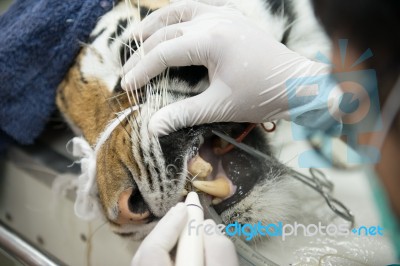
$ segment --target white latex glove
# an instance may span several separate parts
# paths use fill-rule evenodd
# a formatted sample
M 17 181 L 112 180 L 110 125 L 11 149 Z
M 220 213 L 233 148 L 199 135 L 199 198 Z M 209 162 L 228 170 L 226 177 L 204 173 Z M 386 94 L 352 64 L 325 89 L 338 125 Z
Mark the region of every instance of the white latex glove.
M 187 206 L 183 203 L 178 203 L 175 207 L 171 208 L 168 212 L 159 222 L 151 232 L 143 241 L 132 260 L 131 266 L 157 266 L 161 265 L 166 266 L 172 266 L 173 263 L 170 257 L 169 253 L 176 244 L 179 236 L 187 221 Z M 205 262 L 207 266 L 231 265 L 233 266 L 238 265 L 236 252 L 233 244 L 226 236 L 214 234 L 212 235 L 204 234 Z M 216 225 L 212 220 L 205 220 L 204 224 L 210 223 Z
M 207 234 L 205 231 L 203 235 L 205 254 L 205 264 L 208 266 L 224 266 L 226 265 L 235 266 L 239 265 L 237 256 L 234 245 L 226 236 L 215 234 Z M 211 224 L 216 227 L 215 221 L 209 219 L 204 221 L 203 225 L 204 223 L 203 230 L 207 224 Z
M 156 226 L 144 240 L 141 244 L 132 260 L 131 266 L 156 266 L 163 265 L 168 266 L 173 264 L 169 253 L 176 244 L 179 236 L 187 221 L 187 206 L 183 203 L 178 203 L 176 206 L 171 208 L 164 217 L 160 220 Z
M 194 1 L 180 1 L 154 12 L 139 23 L 135 35 L 143 39 L 142 48 L 145 56 L 132 56 L 123 68 L 125 75 L 121 84 L 124 89 L 140 88 L 152 78 L 158 75 L 168 67 L 173 66 L 203 65 L 208 68 L 210 87 L 201 94 L 169 105 L 161 109 L 153 115 L 149 123 L 149 132 L 161 136 L 184 127 L 214 122 L 250 122 L 259 123 L 283 118 L 289 120 L 288 93 L 285 83 L 290 78 L 305 76 L 312 76 L 329 73 L 329 66 L 312 61 L 290 50 L 235 9 L 224 6 L 214 6 Z M 303 95 L 309 93 L 298 88 L 296 93 Z

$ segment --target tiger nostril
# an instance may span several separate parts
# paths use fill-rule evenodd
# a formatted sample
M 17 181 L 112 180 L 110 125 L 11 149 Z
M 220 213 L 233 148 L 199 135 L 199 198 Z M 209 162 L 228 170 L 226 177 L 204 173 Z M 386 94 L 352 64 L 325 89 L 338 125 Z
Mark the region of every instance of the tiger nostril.
M 129 210 L 134 213 L 144 213 L 148 211 L 149 211 L 148 207 L 144 201 L 144 200 L 141 194 L 139 193 L 132 193 L 129 198 L 128 203 Z
M 139 223 L 144 223 L 146 219 L 150 216 L 150 212 L 143 199 L 140 193 L 134 193 L 132 188 L 128 188 L 130 189 L 125 190 L 120 194 L 118 202 L 119 213 L 117 223 L 121 224 L 134 223 L 132 224 Z

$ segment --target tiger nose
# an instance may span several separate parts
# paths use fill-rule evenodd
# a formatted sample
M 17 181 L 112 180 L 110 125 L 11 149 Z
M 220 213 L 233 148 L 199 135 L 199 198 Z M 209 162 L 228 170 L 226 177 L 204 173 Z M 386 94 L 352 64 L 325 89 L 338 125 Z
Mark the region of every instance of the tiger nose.
M 119 214 L 116 222 L 120 224 L 139 224 L 144 223 L 146 219 L 150 216 L 150 212 L 147 210 L 143 212 L 134 212 L 132 206 L 133 202 L 132 201 L 133 194 L 133 190 L 134 189 L 130 188 L 128 189 L 123 191 L 120 195 L 118 201 Z

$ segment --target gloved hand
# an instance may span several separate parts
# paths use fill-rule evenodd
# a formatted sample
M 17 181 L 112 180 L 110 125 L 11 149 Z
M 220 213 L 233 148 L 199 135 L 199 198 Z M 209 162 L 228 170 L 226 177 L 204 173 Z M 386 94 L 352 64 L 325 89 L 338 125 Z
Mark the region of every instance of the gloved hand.
M 178 203 L 176 206 L 171 208 L 164 217 L 160 220 L 156 226 L 144 240 L 141 244 L 132 260 L 131 266 L 144 266 L 173 265 L 169 253 L 177 242 L 179 236 L 187 221 L 187 206 L 183 203 Z
M 207 67 L 210 85 L 208 89 L 198 95 L 169 105 L 161 109 L 152 116 L 148 126 L 151 133 L 161 136 L 184 127 L 214 122 L 250 122 L 259 123 L 283 118 L 289 120 L 288 92 L 296 89 L 296 94 L 307 95 L 308 91 L 299 87 L 287 88 L 284 83 L 291 78 L 305 76 L 312 76 L 329 73 L 329 67 L 321 63 L 314 62 L 290 50 L 235 9 L 225 6 L 214 6 L 194 1 L 179 1 L 154 12 L 139 23 L 135 34 L 144 40 L 142 47 L 145 56 L 132 56 L 123 69 L 125 75 L 121 84 L 124 89 L 139 88 L 168 67 L 173 66 L 203 65 Z
M 143 241 L 132 260 L 131 265 L 134 266 L 157 266 L 161 265 L 166 266 L 173 265 L 169 253 L 176 244 L 179 236 L 187 221 L 187 209 L 185 203 L 178 203 L 175 207 L 171 208 L 167 214 L 163 217 L 151 232 Z M 204 234 L 205 262 L 207 266 L 228 265 L 238 265 L 235 249 L 233 243 L 225 236 L 214 234 Z M 211 220 L 206 220 L 204 224 L 216 224 Z
M 203 235 L 204 239 L 205 265 L 208 266 L 219 266 L 230 265 L 235 266 L 239 265 L 237 256 L 234 245 L 228 238 L 222 235 L 214 234 L 209 234 L 204 231 Z M 216 226 L 216 223 L 210 219 L 203 222 L 203 229 L 209 224 Z

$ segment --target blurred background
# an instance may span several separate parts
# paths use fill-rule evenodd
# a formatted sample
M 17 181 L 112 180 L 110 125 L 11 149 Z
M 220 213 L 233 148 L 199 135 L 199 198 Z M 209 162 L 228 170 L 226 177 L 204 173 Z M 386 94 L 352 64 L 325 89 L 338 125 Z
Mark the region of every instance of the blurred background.
M 7 255 L 8 254 L 1 249 L 0 250 L 0 265 L 7 266 L 15 265 L 19 265 L 19 263 Z M 1 0 L 0 3 L 0 15 L 4 13 L 8 7 L 12 2 L 12 0 Z

